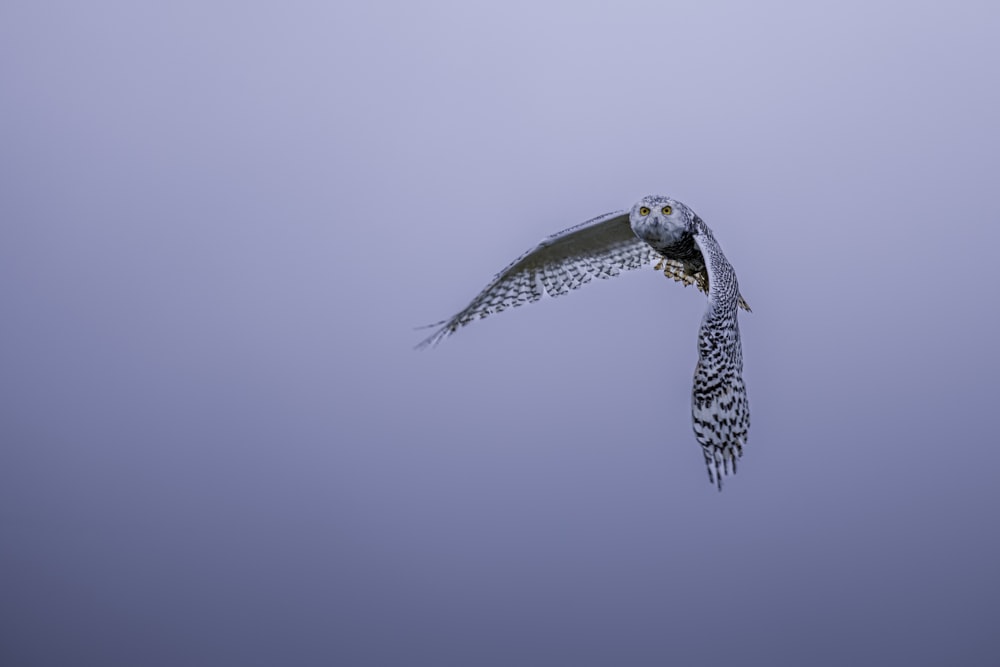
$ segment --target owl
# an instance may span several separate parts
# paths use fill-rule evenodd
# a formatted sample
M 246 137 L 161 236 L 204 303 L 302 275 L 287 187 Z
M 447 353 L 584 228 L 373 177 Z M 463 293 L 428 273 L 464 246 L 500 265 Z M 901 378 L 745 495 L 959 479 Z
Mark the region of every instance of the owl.
M 466 307 L 451 318 L 430 326 L 438 329 L 417 347 L 433 346 L 470 322 L 510 308 L 540 300 L 544 295 L 561 296 L 597 278 L 607 279 L 627 270 L 653 265 L 668 277 L 687 285 L 694 284 L 707 295 L 707 305 L 698 333 L 698 353 L 692 392 L 692 422 L 696 441 L 701 446 L 710 481 L 721 491 L 723 476 L 735 472 L 749 431 L 749 406 L 743 376 L 742 350 L 738 322 L 738 309 L 751 310 L 739 290 L 736 274 L 708 226 L 691 208 L 673 198 L 651 194 L 638 201 L 629 211 L 618 211 L 602 215 L 548 237 L 502 270 Z

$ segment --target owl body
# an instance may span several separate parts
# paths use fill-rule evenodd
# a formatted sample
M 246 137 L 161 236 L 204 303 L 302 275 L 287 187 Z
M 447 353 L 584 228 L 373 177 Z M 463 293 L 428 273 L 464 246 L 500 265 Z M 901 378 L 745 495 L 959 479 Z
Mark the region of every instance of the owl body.
M 746 441 L 749 427 L 749 408 L 742 373 L 742 353 L 738 323 L 738 308 L 750 310 L 739 291 L 735 273 L 707 225 L 687 205 L 669 197 L 650 195 L 637 202 L 630 211 L 615 211 L 550 236 L 510 264 L 460 313 L 437 324 L 438 330 L 417 347 L 433 346 L 469 322 L 509 308 L 541 299 L 543 295 L 560 296 L 589 282 L 593 277 L 610 278 L 623 271 L 655 264 L 667 276 L 687 285 L 696 284 L 709 298 L 698 336 L 698 356 L 692 393 L 692 415 L 695 437 L 702 448 L 710 480 L 721 490 L 722 476 L 734 472 Z

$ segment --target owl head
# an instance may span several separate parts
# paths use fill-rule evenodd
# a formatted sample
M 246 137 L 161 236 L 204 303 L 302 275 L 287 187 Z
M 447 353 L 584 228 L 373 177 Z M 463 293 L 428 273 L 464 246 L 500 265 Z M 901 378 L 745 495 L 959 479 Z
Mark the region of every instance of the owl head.
M 695 233 L 694 212 L 684 204 L 669 197 L 657 195 L 650 195 L 643 198 L 632 207 L 629 217 L 631 227 L 634 233 L 653 247 L 663 247 L 677 242 L 687 233 Z

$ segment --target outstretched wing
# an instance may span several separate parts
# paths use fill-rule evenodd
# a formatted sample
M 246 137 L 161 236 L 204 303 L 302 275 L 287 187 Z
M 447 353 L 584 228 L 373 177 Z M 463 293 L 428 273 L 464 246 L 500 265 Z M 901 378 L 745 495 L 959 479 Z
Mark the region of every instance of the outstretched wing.
M 697 218 L 694 238 L 702 252 L 709 281 L 708 304 L 699 332 L 698 341 L 699 357 L 694 378 L 692 401 L 693 429 L 697 440 L 702 447 L 710 481 L 717 484 L 721 491 L 722 475 L 736 472 L 736 466 L 747 440 L 750 418 L 747 394 L 742 374 L 743 367 L 741 343 L 737 315 L 741 299 L 735 273 L 707 225 Z
M 658 254 L 631 231 L 628 211 L 615 211 L 598 217 L 545 238 L 534 248 L 523 254 L 497 275 L 492 281 L 468 306 L 451 318 L 430 326 L 439 327 L 435 333 L 419 344 L 418 348 L 434 345 L 466 324 L 503 310 L 539 300 L 543 295 L 560 296 L 589 282 L 595 277 L 605 279 L 618 275 L 623 270 L 637 269 L 649 265 Z

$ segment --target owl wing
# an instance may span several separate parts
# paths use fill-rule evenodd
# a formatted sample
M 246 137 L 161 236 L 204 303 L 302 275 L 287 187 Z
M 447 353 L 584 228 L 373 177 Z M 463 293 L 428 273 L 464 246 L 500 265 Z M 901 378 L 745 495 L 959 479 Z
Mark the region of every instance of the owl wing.
M 628 211 L 616 211 L 592 219 L 543 239 L 536 247 L 524 253 L 498 274 L 472 302 L 453 317 L 429 326 L 438 327 L 437 331 L 416 347 L 421 348 L 434 345 L 470 322 L 507 309 L 540 300 L 545 293 L 553 297 L 563 295 L 597 278 L 606 279 L 617 275 L 623 270 L 637 269 L 649 265 L 659 254 L 632 233 Z
M 746 443 L 750 422 L 750 415 L 746 387 L 742 376 L 743 361 L 737 310 L 741 301 L 736 275 L 710 230 L 701 220 L 697 218 L 695 240 L 703 254 L 710 285 L 708 304 L 698 335 L 698 361 L 694 377 L 692 397 L 692 414 L 695 437 L 702 447 L 710 482 L 715 482 L 721 491 L 723 475 L 736 471 L 736 465 Z

